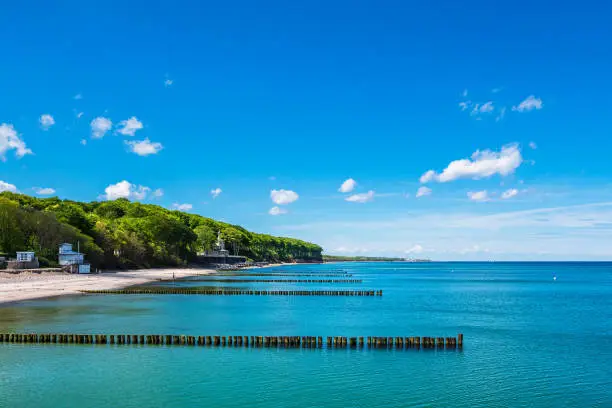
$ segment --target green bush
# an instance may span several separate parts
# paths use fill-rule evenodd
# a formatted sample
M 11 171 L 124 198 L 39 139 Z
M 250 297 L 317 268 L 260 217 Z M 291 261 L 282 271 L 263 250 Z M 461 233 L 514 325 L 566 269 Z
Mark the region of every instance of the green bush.
M 41 256 L 37 256 L 38 259 L 40 267 L 49 268 L 58 267 L 59 265 L 57 262 L 53 261 Z

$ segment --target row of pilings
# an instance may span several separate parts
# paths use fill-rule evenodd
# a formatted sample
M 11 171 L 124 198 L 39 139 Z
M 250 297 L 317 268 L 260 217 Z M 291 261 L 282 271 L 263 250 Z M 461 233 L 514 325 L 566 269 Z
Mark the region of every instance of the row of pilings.
M 333 273 L 329 274 L 317 273 L 216 273 L 213 275 L 205 274 L 201 274 L 197 276 L 229 276 L 227 277 L 236 276 L 271 277 L 321 277 L 325 278 L 342 277 L 351 278 L 354 274 Z
M 251 279 L 247 278 L 243 279 L 221 278 L 198 278 L 196 279 L 190 279 L 186 281 L 191 282 L 209 282 L 232 283 L 362 283 L 362 279 L 317 279 L 319 280 L 311 279 Z
M 119 334 L 115 335 L 97 334 L 33 334 L 6 333 L 0 335 L 0 343 L 26 343 L 33 344 L 42 343 L 67 344 L 128 345 L 205 346 L 222 347 L 226 346 L 241 347 L 290 348 L 364 349 L 362 348 L 379 349 L 455 349 L 463 347 L 463 335 L 460 334 L 456 337 L 355 337 L 327 336 L 325 343 L 322 336 L 197 336 L 175 335 L 133 335 Z
M 230 289 L 214 289 L 210 288 L 204 289 L 185 288 L 163 287 L 132 287 L 134 288 L 101 290 L 82 290 L 81 292 L 87 294 L 159 294 L 170 295 L 174 294 L 187 295 L 214 295 L 219 296 L 223 295 L 228 296 L 244 295 L 265 296 L 382 296 L 382 290 L 252 290 Z

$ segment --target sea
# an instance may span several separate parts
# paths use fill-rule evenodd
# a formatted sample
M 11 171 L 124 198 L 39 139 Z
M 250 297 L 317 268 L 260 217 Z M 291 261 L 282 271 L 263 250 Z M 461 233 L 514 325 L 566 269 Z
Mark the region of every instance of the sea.
M 462 350 L 300 349 L 114 345 L 0 344 L 0 407 L 331 407 L 612 407 L 612 263 L 561 262 L 391 263 L 363 263 L 303 264 L 252 270 L 272 275 L 256 279 L 302 279 L 288 274 L 302 275 L 304 279 L 319 279 L 309 275 L 346 274 L 362 283 L 283 283 L 178 281 L 159 285 L 180 287 L 211 286 L 272 290 L 383 289 L 383 297 L 297 296 L 108 295 L 81 295 L 23 302 L 0 307 L 0 333 L 159 334 L 266 336 L 447 336 L 465 335 Z

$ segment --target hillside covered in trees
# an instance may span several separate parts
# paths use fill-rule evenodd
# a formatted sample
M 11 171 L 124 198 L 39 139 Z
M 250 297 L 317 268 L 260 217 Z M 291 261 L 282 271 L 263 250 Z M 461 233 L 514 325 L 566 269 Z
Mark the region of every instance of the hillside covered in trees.
M 321 261 L 322 247 L 311 243 L 291 238 L 284 238 L 250 232 L 242 227 L 221 222 L 197 215 L 166 209 L 160 206 L 129 201 L 125 199 L 86 203 L 54 198 L 38 198 L 3 191 L 0 195 L 0 252 L 13 256 L 15 251 L 32 250 L 36 252 L 42 265 L 54 265 L 57 261 L 59 243 L 80 243 L 80 249 L 94 267 L 107 269 L 181 265 L 193 260 L 198 252 L 212 249 L 219 230 L 231 254 L 245 256 L 255 261 Z

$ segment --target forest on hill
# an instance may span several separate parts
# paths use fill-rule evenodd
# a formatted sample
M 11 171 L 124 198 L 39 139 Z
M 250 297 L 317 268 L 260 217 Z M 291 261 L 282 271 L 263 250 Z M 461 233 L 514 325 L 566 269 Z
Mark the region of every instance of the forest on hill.
M 54 266 L 58 259 L 58 245 L 64 242 L 79 244 L 81 250 L 93 267 L 107 269 L 120 269 L 162 266 L 182 265 L 194 260 L 197 253 L 213 248 L 219 230 L 231 254 L 244 256 L 254 261 L 286 262 L 297 261 L 321 261 L 322 248 L 315 244 L 296 239 L 279 237 L 251 232 L 239 226 L 221 222 L 195 214 L 167 209 L 157 205 L 138 203 L 123 199 L 88 203 L 52 198 L 39 198 L 4 191 L 0 196 L 0 252 L 12 256 L 18 251 L 30 250 L 35 251 L 42 266 Z

